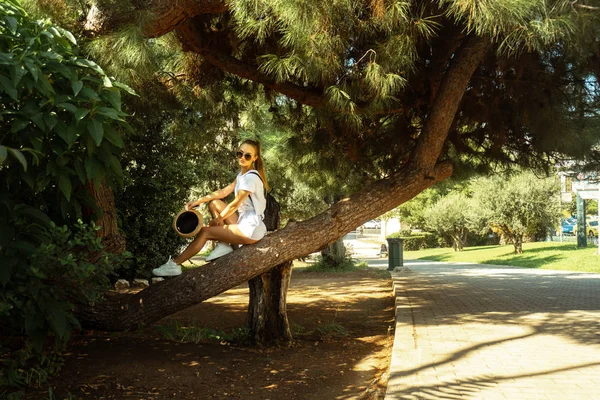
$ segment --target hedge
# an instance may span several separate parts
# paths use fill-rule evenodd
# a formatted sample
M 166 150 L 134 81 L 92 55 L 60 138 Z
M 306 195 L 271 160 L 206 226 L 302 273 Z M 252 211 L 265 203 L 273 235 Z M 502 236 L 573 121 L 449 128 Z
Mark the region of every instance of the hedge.
M 407 235 L 405 231 L 402 231 L 389 235 L 388 238 L 398 238 L 403 239 L 403 250 L 409 251 L 420 250 L 422 249 L 438 247 L 438 239 L 437 235 L 431 233 L 425 232 L 420 233 L 416 235 Z

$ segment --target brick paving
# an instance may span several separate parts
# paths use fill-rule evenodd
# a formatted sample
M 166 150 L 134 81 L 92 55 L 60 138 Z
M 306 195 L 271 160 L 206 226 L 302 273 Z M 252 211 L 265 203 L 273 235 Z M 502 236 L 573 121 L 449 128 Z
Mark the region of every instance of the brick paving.
M 395 286 L 397 318 L 393 353 L 386 399 L 558 399 L 600 399 L 600 275 L 594 274 L 528 269 L 499 266 L 411 261 L 404 264 L 413 272 L 392 274 Z

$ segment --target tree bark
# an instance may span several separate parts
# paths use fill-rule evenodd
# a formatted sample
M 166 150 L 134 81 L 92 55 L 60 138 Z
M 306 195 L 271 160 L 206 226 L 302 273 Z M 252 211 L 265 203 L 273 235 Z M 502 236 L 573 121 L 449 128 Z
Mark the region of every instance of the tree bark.
M 458 252 L 463 251 L 464 245 L 464 241 L 461 234 L 460 233 L 456 233 L 451 236 L 453 241 L 453 251 Z
M 522 234 L 518 234 L 513 236 L 513 240 L 514 250 L 515 254 L 522 254 L 523 252 L 522 246 L 523 242 L 523 236 Z
M 90 9 L 84 23 L 84 32 L 91 36 L 106 34 L 128 24 L 137 23 L 142 27 L 142 31 L 145 36 L 151 38 L 162 36 L 174 30 L 182 23 L 195 16 L 203 14 L 221 14 L 228 10 L 227 2 L 218 0 L 152 0 L 140 7 L 136 7 L 126 11 L 107 8 L 100 9 L 94 4 Z
M 423 128 L 423 132 L 411 157 L 411 162 L 417 164 L 417 168 L 423 168 L 425 171 L 435 165 L 446 141 L 448 132 L 451 126 L 471 77 L 483 58 L 488 45 L 480 38 L 468 37 L 463 42 L 453 59 L 453 63 L 446 73 L 431 107 L 431 113 Z
M 335 269 L 341 267 L 343 263 L 346 259 L 346 249 L 344 244 L 343 239 L 339 239 L 322 251 L 321 255 L 323 259 L 324 265 L 328 266 Z
M 256 343 L 265 345 L 277 343 L 291 343 L 292 337 L 287 316 L 287 291 L 289 286 L 292 270 L 292 261 L 287 261 L 252 279 L 248 282 L 250 291 L 247 324 L 252 340 Z
M 91 180 L 87 184 L 87 190 L 93 197 L 99 212 L 95 222 L 100 228 L 98 235 L 101 239 L 105 251 L 112 253 L 121 253 L 125 251 L 125 240 L 118 227 L 117 220 L 117 215 L 113 192 L 111 188 L 107 185 L 104 179 L 97 188 Z

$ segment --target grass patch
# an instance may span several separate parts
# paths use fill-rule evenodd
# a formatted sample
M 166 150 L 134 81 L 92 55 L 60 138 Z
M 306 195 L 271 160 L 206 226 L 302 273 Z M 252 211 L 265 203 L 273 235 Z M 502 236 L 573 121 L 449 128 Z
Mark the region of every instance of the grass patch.
M 328 264 L 320 255 L 314 263 L 310 263 L 295 261 L 293 265 L 294 269 L 298 269 L 302 271 L 310 272 L 343 273 L 352 272 L 368 268 L 368 263 L 365 261 L 348 258 L 339 265 L 335 266 Z
M 578 249 L 574 243 L 544 242 L 523 243 L 523 254 L 515 254 L 513 245 L 499 246 L 490 246 L 468 247 L 461 252 L 453 252 L 451 248 L 426 249 L 418 251 L 404 251 L 404 259 L 410 259 L 453 262 L 467 262 L 497 265 L 505 265 L 532 268 L 600 273 L 600 257 L 597 246 L 591 246 L 586 248 Z
M 321 325 L 315 329 L 315 333 L 321 337 L 344 336 L 348 336 L 348 330 L 340 324 L 333 322 Z
M 241 343 L 246 341 L 249 336 L 249 332 L 248 328 L 239 328 L 235 329 L 230 333 L 201 326 L 195 323 L 190 325 L 182 325 L 179 321 L 175 321 L 171 324 L 167 325 L 159 325 L 155 327 L 161 335 L 166 339 L 186 343 L 193 343 L 212 342 Z

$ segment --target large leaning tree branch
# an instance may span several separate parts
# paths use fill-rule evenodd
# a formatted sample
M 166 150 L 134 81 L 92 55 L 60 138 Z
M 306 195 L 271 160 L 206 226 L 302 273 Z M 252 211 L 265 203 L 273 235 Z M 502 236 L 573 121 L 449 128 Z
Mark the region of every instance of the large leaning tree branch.
M 107 9 L 100 9 L 95 5 L 91 7 L 84 23 L 84 31 L 91 35 L 98 35 L 105 34 L 118 28 L 123 25 L 137 22 L 141 24 L 143 34 L 149 38 L 159 37 L 174 30 L 182 23 L 195 16 L 203 14 L 221 14 L 228 10 L 227 2 L 220 0 L 151 0 L 139 8 L 134 8 L 128 12 L 122 13 L 113 12 Z
M 83 327 L 104 330 L 128 330 L 152 323 L 171 314 L 199 303 L 247 281 L 282 263 L 325 248 L 359 225 L 408 200 L 435 183 L 449 177 L 452 173 L 451 163 L 441 163 L 431 173 L 435 179 L 428 179 L 405 168 L 391 177 L 379 181 L 352 196 L 337 203 L 328 210 L 308 220 L 289 224 L 284 228 L 264 238 L 254 245 L 247 246 L 203 266 L 152 286 L 134 295 L 109 294 L 105 300 L 93 307 L 79 306 L 76 310 L 76 315 Z
M 431 109 L 428 126 L 419 139 L 417 157 L 389 177 L 368 186 L 346 199 L 341 200 L 326 211 L 306 221 L 288 224 L 285 228 L 266 237 L 254 245 L 246 246 L 211 263 L 150 287 L 134 295 L 111 294 L 102 302 L 92 307 L 80 305 L 76 307 L 76 315 L 84 327 L 106 330 L 126 330 L 149 324 L 178 311 L 201 302 L 255 277 L 278 265 L 324 248 L 366 221 L 384 213 L 409 200 L 430 186 L 451 176 L 453 169 L 449 162 L 438 163 L 442 147 L 438 142 L 443 143 L 470 78 L 485 53 L 482 46 L 469 43 L 464 46 L 464 51 L 458 52 L 446 74 L 447 82 L 443 81 L 436 99 L 436 106 Z M 429 151 L 418 150 L 427 143 L 434 148 Z M 450 112 L 442 107 L 451 107 Z
M 438 156 L 441 152 L 463 96 L 474 73 L 484 56 L 487 46 L 483 39 L 468 36 L 463 42 L 455 55 L 449 68 L 444 77 L 431 107 L 432 111 L 424 125 L 416 147 L 411 157 L 411 162 L 415 167 L 426 170 L 434 167 Z

